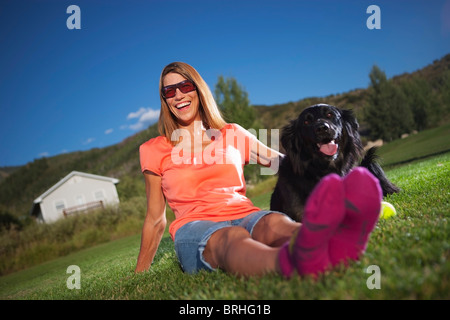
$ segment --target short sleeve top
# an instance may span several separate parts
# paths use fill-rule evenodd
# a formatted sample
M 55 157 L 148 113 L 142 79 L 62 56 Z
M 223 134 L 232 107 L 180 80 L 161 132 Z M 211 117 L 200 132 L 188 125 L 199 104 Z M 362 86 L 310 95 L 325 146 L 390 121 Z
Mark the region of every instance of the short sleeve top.
M 191 148 L 184 148 L 172 145 L 166 137 L 160 136 L 149 140 L 140 146 L 140 160 L 142 172 L 150 171 L 161 177 L 163 194 L 175 215 L 175 219 L 168 228 L 173 240 L 177 230 L 186 223 L 198 220 L 223 221 L 239 219 L 259 210 L 246 196 L 246 186 L 243 169 L 250 161 L 251 146 L 256 142 L 256 137 L 237 124 L 228 124 L 220 130 L 210 129 L 206 131 L 211 137 L 212 142 L 204 149 L 198 152 L 191 152 Z

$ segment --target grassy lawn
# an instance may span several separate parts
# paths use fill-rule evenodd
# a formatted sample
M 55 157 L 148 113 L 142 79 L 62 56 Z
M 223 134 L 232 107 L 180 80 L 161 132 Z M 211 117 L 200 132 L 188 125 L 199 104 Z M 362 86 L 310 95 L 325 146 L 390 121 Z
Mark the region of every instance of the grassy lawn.
M 239 278 L 220 271 L 212 273 L 202 272 L 196 275 L 185 275 L 179 267 L 170 237 L 166 235 L 163 239 L 151 270 L 137 275 L 133 273 L 139 249 L 140 235 L 132 236 L 80 251 L 28 269 L 0 277 L 0 299 L 198 299 L 384 299 L 450 299 L 450 229 L 449 225 L 450 152 L 396 167 L 387 171 L 388 177 L 402 188 L 402 192 L 385 199 L 396 207 L 398 215 L 391 219 L 379 221 L 371 237 L 366 254 L 360 261 L 352 263 L 348 268 L 338 267 L 317 279 L 295 277 L 288 281 L 277 275 L 269 275 L 262 277 Z M 81 289 L 67 289 L 66 282 L 70 275 L 66 271 L 69 265 L 78 265 L 81 271 L 80 279 Z M 370 265 L 379 266 L 381 289 L 369 289 L 367 284 L 373 274 L 367 270 Z M 270 192 L 252 198 L 255 204 L 263 208 L 269 208 Z
M 411 135 L 404 139 L 399 139 L 384 145 L 380 148 L 378 153 L 382 156 L 382 162 L 384 166 L 390 166 L 407 162 L 423 158 L 432 155 L 443 153 L 450 151 L 450 123 L 449 123 L 439 127 L 423 131 L 418 134 Z

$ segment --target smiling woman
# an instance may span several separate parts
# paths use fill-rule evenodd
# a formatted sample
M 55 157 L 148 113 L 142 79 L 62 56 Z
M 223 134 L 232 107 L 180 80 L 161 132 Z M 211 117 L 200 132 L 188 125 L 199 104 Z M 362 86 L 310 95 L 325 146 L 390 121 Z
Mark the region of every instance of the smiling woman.
M 178 62 L 174 62 L 165 67 L 160 78 L 160 90 L 161 110 L 159 118 L 158 128 L 161 135 L 166 137 L 170 142 L 173 131 L 179 128 L 176 116 L 172 111 L 170 104 L 174 105 L 184 103 L 190 103 L 191 106 L 194 101 L 194 106 L 186 109 L 198 111 L 198 117 L 192 120 L 200 120 L 209 127 L 205 129 L 221 129 L 226 124 L 221 115 L 207 84 L 194 68 L 186 63 Z M 195 85 L 196 90 L 189 90 L 193 88 L 189 87 L 185 94 L 172 85 L 188 80 Z M 165 99 L 164 86 L 169 86 L 169 89 L 175 89 L 175 95 L 172 96 L 173 92 L 169 95 L 169 99 Z M 184 100 L 179 100 L 184 95 Z M 185 118 L 189 115 L 185 114 L 183 118 Z M 182 114 L 190 110 L 185 110 Z
M 164 78 L 164 86 L 161 93 L 165 96 L 166 102 L 171 112 L 177 119 L 181 127 L 187 127 L 194 121 L 201 121 L 201 116 L 199 112 L 199 100 L 194 83 L 191 81 L 186 79 L 181 75 L 177 73 L 169 73 Z
M 149 270 L 166 226 L 166 201 L 175 214 L 175 220 L 170 224 L 169 229 L 181 267 L 187 273 L 196 273 L 202 270 L 214 271 L 220 268 L 230 273 L 246 276 L 279 273 L 289 279 L 296 270 L 299 275 L 317 275 L 348 258 L 356 260 L 364 249 L 378 216 L 381 197 L 378 182 L 368 171 L 357 172 L 345 181 L 335 174 L 324 177 L 309 197 L 302 224 L 291 219 L 284 213 L 271 210 L 262 210 L 254 205 L 247 196 L 243 168 L 254 158 L 259 165 L 270 167 L 283 155 L 259 142 L 255 136 L 239 125 L 224 121 L 208 87 L 196 70 L 186 63 L 174 62 L 163 68 L 160 79 L 161 112 L 159 122 L 160 136 L 151 139 L 140 146 L 140 162 L 145 181 L 147 201 L 147 210 L 142 232 L 141 245 L 135 272 Z M 371 190 L 370 196 L 363 194 L 359 197 L 353 193 L 343 191 L 351 185 Z M 353 207 L 361 211 L 361 215 L 353 216 L 344 205 L 347 200 L 353 202 Z M 200 161 L 212 146 L 213 160 L 218 156 L 224 161 Z M 337 233 L 339 225 L 345 218 L 350 229 Z M 355 239 L 350 235 L 363 233 L 362 245 Z M 174 161 L 174 153 L 183 152 L 182 161 Z M 317 232 L 309 227 L 319 224 L 326 227 Z M 334 250 L 329 251 L 327 246 L 338 243 Z M 196 150 L 195 140 L 202 142 Z M 361 198 L 359 203 L 352 198 Z M 239 144 L 250 147 L 239 148 Z M 211 134 L 213 128 L 217 134 Z

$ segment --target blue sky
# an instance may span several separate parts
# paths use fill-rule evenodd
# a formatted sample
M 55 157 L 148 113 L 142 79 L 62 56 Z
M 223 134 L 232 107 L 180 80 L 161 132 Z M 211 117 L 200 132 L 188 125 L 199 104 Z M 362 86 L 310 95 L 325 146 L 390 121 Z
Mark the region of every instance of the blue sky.
M 368 86 L 370 69 L 375 64 L 385 71 L 388 77 L 417 70 L 450 53 L 450 0 L 390 1 L 366 0 L 342 1 L 226 0 L 192 1 L 36 0 L 0 0 L 0 166 L 23 165 L 38 158 L 115 144 L 156 122 L 160 106 L 158 87 L 159 74 L 164 66 L 173 61 L 184 61 L 194 66 L 213 90 L 219 75 L 236 78 L 248 93 L 252 104 L 273 105 L 315 96 L 321 97 Z M 381 29 L 367 29 L 366 22 L 370 15 L 366 11 L 372 3 L 380 7 Z M 66 23 L 71 14 L 65 11 L 73 4 L 80 8 L 81 28 L 69 30 Z

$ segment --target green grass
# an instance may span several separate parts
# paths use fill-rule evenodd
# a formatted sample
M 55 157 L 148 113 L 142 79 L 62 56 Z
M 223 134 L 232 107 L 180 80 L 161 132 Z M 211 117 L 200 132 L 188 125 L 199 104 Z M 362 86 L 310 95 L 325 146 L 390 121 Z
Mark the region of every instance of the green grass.
M 449 227 L 450 153 L 440 155 L 387 170 L 388 177 L 402 188 L 402 193 L 390 196 L 386 199 L 396 207 L 398 214 L 393 219 L 379 221 L 371 237 L 366 254 L 360 261 L 352 263 L 348 268 L 338 267 L 316 280 L 298 277 L 288 280 L 273 274 L 262 277 L 241 278 L 219 271 L 211 273 L 204 272 L 194 275 L 184 274 L 179 267 L 170 238 L 166 233 L 159 248 L 152 267 L 149 271 L 137 275 L 133 273 L 139 249 L 140 235 L 135 235 L 80 251 L 0 278 L 0 299 L 202 299 L 435 299 L 450 299 L 450 254 Z M 70 275 L 66 271 L 69 265 L 78 265 L 81 270 L 81 290 L 66 288 L 66 280 Z M 381 273 L 381 289 L 368 289 L 366 282 L 371 274 L 365 271 L 371 265 L 379 265 Z M 255 203 L 263 208 L 269 208 L 270 191 L 252 198 Z
M 110 207 L 87 214 L 81 214 L 62 219 L 50 224 L 32 223 L 21 229 L 14 228 L 6 229 L 0 229 L 0 254 L 2 258 L 0 262 L 0 276 L 23 269 L 96 245 L 137 233 L 142 229 L 142 222 L 145 216 L 145 196 L 138 196 L 122 202 L 119 207 Z
M 418 134 L 413 134 L 404 139 L 398 139 L 382 146 L 378 152 L 382 158 L 382 163 L 384 167 L 400 164 L 438 154 L 450 151 L 450 123 L 448 123 L 439 127 L 423 131 Z

